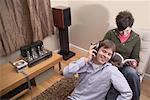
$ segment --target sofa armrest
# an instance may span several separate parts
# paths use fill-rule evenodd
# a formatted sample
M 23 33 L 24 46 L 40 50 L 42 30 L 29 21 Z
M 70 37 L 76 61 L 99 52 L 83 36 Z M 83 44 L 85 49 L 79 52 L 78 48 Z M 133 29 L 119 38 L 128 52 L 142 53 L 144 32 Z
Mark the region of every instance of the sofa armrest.
M 150 56 L 149 58 L 149 52 L 140 51 L 140 60 L 139 65 L 136 70 L 137 70 L 140 75 L 140 80 L 141 82 L 143 78 L 148 65 L 149 60 Z
M 134 29 L 136 33 L 138 33 L 140 35 L 141 41 L 140 55 L 140 59 L 139 66 L 138 65 L 137 70 L 141 76 L 140 75 L 141 82 L 143 78 L 146 70 L 148 66 L 148 63 L 150 59 L 150 46 L 149 48 L 150 42 L 150 30 L 146 29 Z

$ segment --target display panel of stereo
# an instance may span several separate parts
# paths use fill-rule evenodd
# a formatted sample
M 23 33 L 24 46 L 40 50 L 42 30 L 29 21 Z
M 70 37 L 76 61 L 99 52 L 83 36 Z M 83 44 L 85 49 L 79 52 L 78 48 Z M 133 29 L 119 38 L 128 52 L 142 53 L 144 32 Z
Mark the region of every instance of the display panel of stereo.
M 41 40 L 37 40 L 39 41 L 34 42 L 29 45 L 27 45 L 23 47 L 20 48 L 21 54 L 21 55 L 28 64 L 29 68 L 30 67 L 34 65 L 43 59 L 50 58 L 48 57 L 52 56 L 52 51 L 47 50 L 43 48 L 43 42 Z

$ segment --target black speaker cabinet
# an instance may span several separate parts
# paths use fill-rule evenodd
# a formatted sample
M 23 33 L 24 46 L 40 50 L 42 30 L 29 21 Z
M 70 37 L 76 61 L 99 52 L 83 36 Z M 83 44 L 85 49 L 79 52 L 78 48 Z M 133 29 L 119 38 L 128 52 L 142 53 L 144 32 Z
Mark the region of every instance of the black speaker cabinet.
M 71 12 L 69 7 L 60 6 L 56 6 L 58 7 L 52 8 L 53 15 L 54 25 L 59 28 L 63 28 L 67 27 L 71 25 Z
M 58 28 L 59 32 L 60 46 L 60 50 L 59 54 L 63 55 L 63 59 L 66 60 L 70 58 L 75 55 L 75 53 L 69 50 L 69 45 L 68 30 L 68 26 L 72 25 L 71 24 L 71 14 L 70 9 L 71 8 L 62 6 L 58 6 L 54 8 L 52 8 L 53 13 L 54 25 Z

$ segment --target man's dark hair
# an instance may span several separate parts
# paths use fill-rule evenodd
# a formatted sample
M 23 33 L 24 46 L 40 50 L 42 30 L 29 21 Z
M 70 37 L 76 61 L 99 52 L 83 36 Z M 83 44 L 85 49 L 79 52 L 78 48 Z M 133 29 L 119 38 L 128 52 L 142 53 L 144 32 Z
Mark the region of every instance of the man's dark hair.
M 132 15 L 129 11 L 123 11 L 119 12 L 119 13 L 116 17 L 116 23 L 119 31 L 123 31 L 124 30 L 128 27 L 132 27 L 133 23 L 134 23 L 134 19 Z

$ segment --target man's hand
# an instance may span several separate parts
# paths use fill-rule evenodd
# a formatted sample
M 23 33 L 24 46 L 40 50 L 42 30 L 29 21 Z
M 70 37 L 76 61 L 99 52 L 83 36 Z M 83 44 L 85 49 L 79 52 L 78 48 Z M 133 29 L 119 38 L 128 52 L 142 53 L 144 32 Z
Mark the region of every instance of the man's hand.
M 94 59 L 92 58 L 97 56 L 94 54 L 98 52 L 94 49 L 93 48 L 97 45 L 91 45 L 88 52 L 87 57 L 84 57 L 84 59 L 86 63 L 91 60 Z

